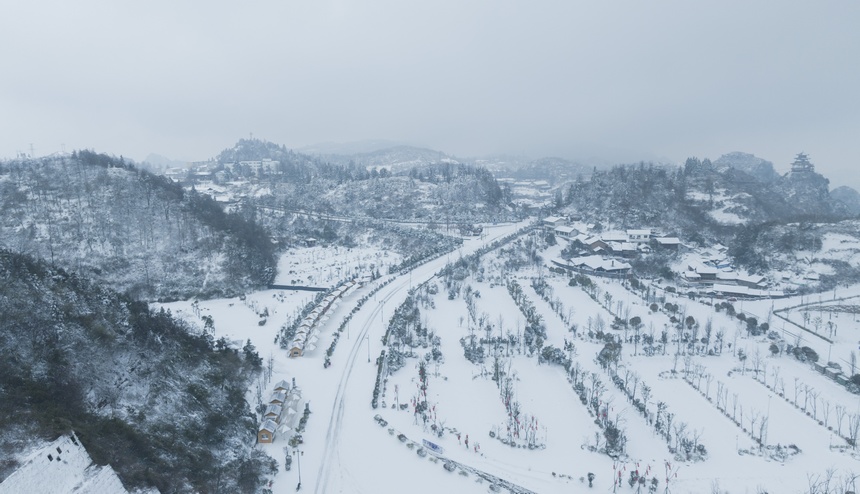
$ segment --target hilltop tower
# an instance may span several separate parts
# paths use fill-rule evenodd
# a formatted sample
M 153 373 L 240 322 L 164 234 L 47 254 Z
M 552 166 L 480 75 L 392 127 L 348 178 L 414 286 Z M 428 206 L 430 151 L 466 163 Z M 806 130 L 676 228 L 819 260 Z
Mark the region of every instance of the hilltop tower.
M 791 166 L 791 173 L 806 172 L 814 172 L 814 165 L 810 162 L 807 154 L 802 152 L 797 154 L 795 159 Z

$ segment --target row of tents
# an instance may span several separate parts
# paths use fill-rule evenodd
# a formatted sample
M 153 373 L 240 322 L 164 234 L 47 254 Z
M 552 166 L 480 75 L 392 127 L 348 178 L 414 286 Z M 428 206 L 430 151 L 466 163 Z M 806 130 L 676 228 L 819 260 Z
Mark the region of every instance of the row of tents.
M 318 324 L 327 318 L 328 311 L 332 309 L 341 296 L 358 283 L 357 279 L 344 283 L 333 290 L 323 298 L 319 305 L 312 310 L 304 319 L 301 323 L 289 347 L 289 357 L 299 357 L 304 354 L 305 350 L 314 350 L 319 336 L 319 331 Z

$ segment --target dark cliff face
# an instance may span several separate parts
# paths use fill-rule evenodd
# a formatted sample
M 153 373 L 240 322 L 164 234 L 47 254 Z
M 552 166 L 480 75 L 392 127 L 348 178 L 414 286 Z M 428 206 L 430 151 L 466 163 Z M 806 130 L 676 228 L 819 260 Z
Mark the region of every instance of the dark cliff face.
M 717 159 L 713 163 L 717 170 L 724 171 L 730 168 L 743 172 L 758 181 L 765 183 L 774 183 L 781 177 L 775 170 L 772 162 L 762 159 L 748 153 L 738 152 L 732 152 L 724 155 Z
M 834 205 L 829 195 L 829 180 L 821 175 L 812 171 L 789 172 L 777 184 L 778 191 L 783 195 L 795 215 L 833 215 L 839 213 L 839 208 Z
M 841 186 L 831 190 L 830 195 L 831 200 L 835 202 L 837 207 L 842 207 L 851 215 L 860 215 L 860 193 L 856 190 L 850 187 L 845 186 Z

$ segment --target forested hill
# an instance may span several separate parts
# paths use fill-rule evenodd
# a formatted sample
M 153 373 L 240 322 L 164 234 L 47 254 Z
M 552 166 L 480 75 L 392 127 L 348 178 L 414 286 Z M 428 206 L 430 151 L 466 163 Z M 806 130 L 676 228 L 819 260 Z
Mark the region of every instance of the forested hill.
M 642 164 L 617 166 L 607 171 L 595 171 L 590 180 L 579 180 L 570 186 L 563 198 L 563 204 L 591 219 L 622 228 L 653 227 L 675 231 L 692 239 L 698 238 L 701 233 L 722 234 L 729 233 L 738 225 L 805 220 L 828 221 L 851 217 L 854 213 L 843 202 L 829 195 L 827 178 L 813 172 L 774 177 L 763 172 L 754 174 L 739 167 L 712 164 L 709 160 L 690 158 L 681 168 Z
M 267 184 L 267 192 L 252 200 L 256 203 L 267 206 L 308 210 L 354 217 L 362 217 L 382 220 L 438 222 L 472 222 L 510 219 L 515 216 L 509 205 L 511 192 L 499 185 L 487 168 L 448 161 L 443 161 L 415 166 L 401 172 L 393 172 L 385 168 L 377 169 L 355 161 L 345 163 L 329 163 L 265 141 L 242 139 L 235 146 L 220 153 L 216 159 L 219 171 L 227 181 L 251 180 Z M 272 159 L 272 165 L 253 168 L 249 162 Z
M 32 442 L 52 439 L 73 429 L 97 464 L 110 463 L 128 488 L 156 487 L 163 492 L 255 492 L 274 467 L 274 461 L 251 447 L 256 428 L 254 417 L 244 397 L 250 380 L 260 372 L 262 361 L 249 343 L 241 352 L 228 348 L 223 341 L 213 342 L 209 335 L 192 335 L 190 329 L 164 312 L 151 312 L 145 302 L 136 301 L 78 276 L 48 266 L 46 262 L 0 249 L 0 313 L 3 319 L 0 334 L 0 480 L 17 467 L 12 459 Z
M 268 284 L 274 278 L 276 263 L 274 248 L 265 230 L 241 214 L 227 213 L 208 196 L 186 191 L 168 179 L 139 169 L 121 159 L 88 151 L 78 151 L 69 156 L 0 162 L 0 246 L 41 258 L 54 265 L 92 277 L 115 289 L 146 299 L 164 299 L 232 294 Z

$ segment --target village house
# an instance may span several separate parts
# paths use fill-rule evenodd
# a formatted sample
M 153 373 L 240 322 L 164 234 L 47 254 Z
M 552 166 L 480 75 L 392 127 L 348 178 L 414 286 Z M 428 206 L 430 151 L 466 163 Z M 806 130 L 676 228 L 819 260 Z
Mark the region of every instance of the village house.
M 558 216 L 550 216 L 542 219 L 542 225 L 546 231 L 553 231 L 556 227 L 568 225 L 566 218 Z
M 649 242 L 651 237 L 652 233 L 650 229 L 629 229 L 626 231 L 627 237 L 627 241 L 635 243 L 645 243 Z
M 627 242 L 628 238 L 627 234 L 622 232 L 605 232 L 600 235 L 600 239 L 606 243 L 613 242 Z
M 599 238 L 595 237 L 591 237 L 586 239 L 584 243 L 588 246 L 591 251 L 596 253 L 603 252 L 608 252 L 610 249 L 608 243 Z
M 635 244 L 628 242 L 609 242 L 609 248 L 612 255 L 623 257 L 635 257 L 637 254 L 637 249 Z
M 271 404 L 267 406 L 266 410 L 263 415 L 264 419 L 269 419 L 279 423 L 280 421 L 283 408 L 281 405 L 275 404 Z
M 654 239 L 654 242 L 659 248 L 669 250 L 678 250 L 681 243 L 679 237 L 658 237 Z
M 696 266 L 692 268 L 699 276 L 701 281 L 713 281 L 717 280 L 718 269 L 713 267 L 705 266 Z
M 571 238 L 575 236 L 578 232 L 574 227 L 570 226 L 559 226 L 554 228 L 554 235 L 566 238 Z
M 597 255 L 573 258 L 567 261 L 561 260 L 553 260 L 552 262 L 557 266 L 588 274 L 593 274 L 599 276 L 621 277 L 629 274 L 631 267 L 629 264 L 615 259 L 607 259 Z
M 273 404 L 283 406 L 286 401 L 287 393 L 283 391 L 274 391 L 270 398 L 269 404 Z
M 715 284 L 704 293 L 714 296 L 731 297 L 752 298 L 779 298 L 785 295 L 783 291 L 779 290 L 769 290 L 750 288 L 744 286 L 720 284 Z
M 266 420 L 264 424 L 260 428 L 258 431 L 257 441 L 260 443 L 271 443 L 274 441 L 277 425 L 273 420 Z

